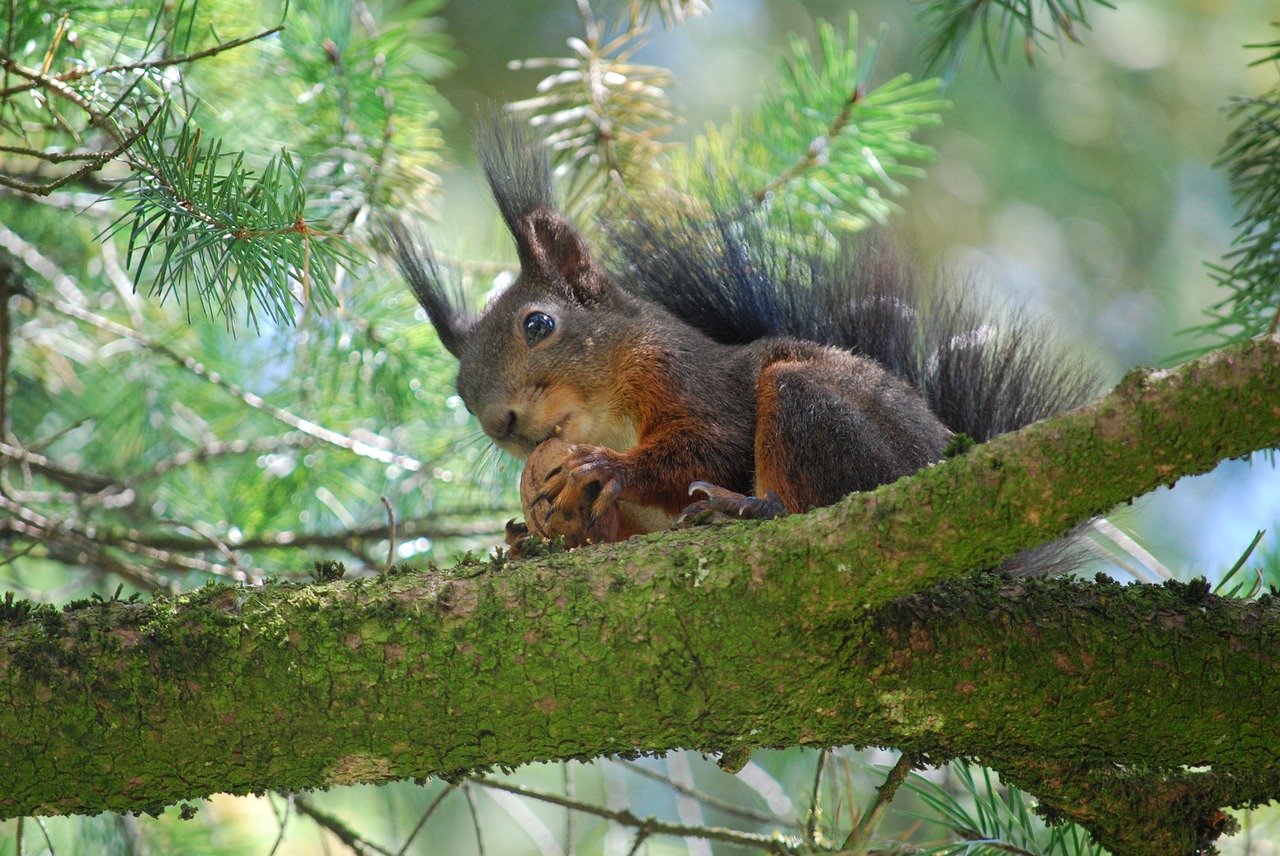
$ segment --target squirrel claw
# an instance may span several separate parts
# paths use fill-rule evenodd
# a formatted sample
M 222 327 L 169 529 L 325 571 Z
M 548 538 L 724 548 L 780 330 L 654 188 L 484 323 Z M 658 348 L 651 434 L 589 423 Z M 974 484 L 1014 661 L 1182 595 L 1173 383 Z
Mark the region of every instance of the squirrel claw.
M 523 558 L 529 546 L 531 535 L 527 524 L 511 519 L 505 524 L 505 542 L 507 546 L 507 557 L 514 559 Z
M 689 486 L 689 494 L 703 493 L 706 499 L 692 503 L 683 510 L 677 519 L 679 525 L 695 525 L 731 519 L 772 519 L 784 514 L 786 510 L 777 494 L 771 490 L 767 490 L 764 497 L 747 496 L 706 482 L 696 481 Z

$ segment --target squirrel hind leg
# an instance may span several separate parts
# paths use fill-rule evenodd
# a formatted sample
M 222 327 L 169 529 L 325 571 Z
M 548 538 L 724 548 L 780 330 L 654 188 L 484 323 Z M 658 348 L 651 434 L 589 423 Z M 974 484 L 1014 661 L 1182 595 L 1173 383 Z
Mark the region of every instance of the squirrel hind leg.
M 678 525 L 696 525 L 734 519 L 772 519 L 786 514 L 787 510 L 776 493 L 768 491 L 761 497 L 744 495 L 703 481 L 695 481 L 690 485 L 689 492 L 691 496 L 702 495 L 704 499 L 693 502 L 684 509 L 676 520 Z
M 911 474 L 940 459 L 951 434 L 915 390 L 873 361 L 834 349 L 823 349 L 799 359 L 789 358 L 770 363 L 760 372 L 756 390 L 757 420 L 755 443 L 755 494 L 774 493 L 789 513 L 834 503 L 851 492 L 869 490 Z

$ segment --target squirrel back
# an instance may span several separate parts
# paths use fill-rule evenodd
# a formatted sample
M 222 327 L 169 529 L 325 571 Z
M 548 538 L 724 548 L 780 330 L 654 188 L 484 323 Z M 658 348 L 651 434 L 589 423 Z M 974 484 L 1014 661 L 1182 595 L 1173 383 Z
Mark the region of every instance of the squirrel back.
M 964 281 L 938 281 L 928 288 L 914 267 L 902 259 L 885 235 L 872 235 L 832 253 L 801 247 L 793 234 L 770 221 L 766 214 L 730 197 L 715 201 L 711 212 L 653 214 L 636 205 L 605 222 L 617 280 L 623 288 L 660 305 L 717 341 L 738 344 L 784 335 L 845 349 L 876 361 L 918 390 L 947 428 L 981 442 L 1083 404 L 1096 392 L 1098 381 L 1092 366 L 1065 357 L 1048 325 L 1021 312 L 998 307 Z

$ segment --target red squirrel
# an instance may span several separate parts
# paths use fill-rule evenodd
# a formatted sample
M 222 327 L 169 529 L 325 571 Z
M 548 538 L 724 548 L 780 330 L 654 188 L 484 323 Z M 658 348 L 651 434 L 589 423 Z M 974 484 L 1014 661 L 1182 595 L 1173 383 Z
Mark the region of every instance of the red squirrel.
M 915 277 L 882 242 L 833 254 L 801 249 L 752 207 L 719 201 L 703 216 L 646 213 L 638 204 L 605 223 L 609 257 L 601 262 L 554 203 L 550 165 L 541 143 L 513 120 L 498 120 L 481 137 L 479 152 L 488 183 L 518 251 L 520 275 L 476 317 L 450 295 L 428 249 L 395 226 L 391 235 L 398 264 L 446 348 L 460 360 L 457 392 L 493 443 L 521 459 L 535 455 L 521 486 L 526 517 L 536 534 L 576 544 L 615 540 L 669 526 L 681 515 L 762 517 L 801 512 L 895 480 L 939 460 L 956 433 L 981 441 L 1084 402 L 1094 386 L 1088 371 L 1050 351 L 1044 329 L 1019 317 L 996 318 L 961 285 L 924 298 Z M 520 542 L 526 529 L 509 525 L 509 541 Z

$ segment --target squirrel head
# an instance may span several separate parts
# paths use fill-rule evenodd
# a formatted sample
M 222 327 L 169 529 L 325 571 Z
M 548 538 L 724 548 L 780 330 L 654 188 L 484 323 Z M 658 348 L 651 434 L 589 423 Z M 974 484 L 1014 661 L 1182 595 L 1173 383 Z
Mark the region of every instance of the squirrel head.
M 392 225 L 390 235 L 400 267 L 446 347 L 460 361 L 457 390 L 470 411 L 477 416 L 485 433 L 500 447 L 524 459 L 540 442 L 554 436 L 624 450 L 635 442 L 635 429 L 616 402 L 615 371 L 619 339 L 635 333 L 627 317 L 636 311 L 635 301 L 620 290 L 596 263 L 581 236 L 554 206 L 550 167 L 545 150 L 527 127 L 502 116 L 486 122 L 478 151 L 497 206 L 515 241 L 521 270 L 514 284 L 492 301 L 478 319 L 469 316 L 457 294 L 448 293 L 428 247 L 421 246 L 401 227 Z
M 625 321 L 633 306 L 594 261 L 582 238 L 559 212 L 540 206 L 516 221 L 513 230 L 522 269 L 518 277 L 460 337 L 458 391 L 469 410 L 477 416 L 485 433 L 500 447 L 524 459 L 543 440 L 558 436 L 568 441 L 625 447 L 634 442 L 634 429 L 615 404 L 615 390 L 610 378 L 620 336 L 626 338 L 632 326 Z

